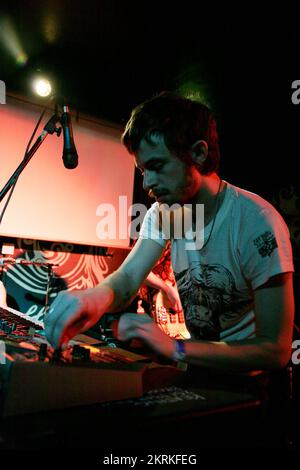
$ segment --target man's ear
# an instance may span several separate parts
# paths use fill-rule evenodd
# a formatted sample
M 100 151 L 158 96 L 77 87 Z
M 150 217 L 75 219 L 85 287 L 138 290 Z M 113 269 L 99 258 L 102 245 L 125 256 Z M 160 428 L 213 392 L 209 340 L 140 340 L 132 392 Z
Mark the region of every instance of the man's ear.
M 199 140 L 195 142 L 191 148 L 191 154 L 192 158 L 195 163 L 195 164 L 202 165 L 205 161 L 207 157 L 208 153 L 208 145 L 206 141 L 202 140 Z

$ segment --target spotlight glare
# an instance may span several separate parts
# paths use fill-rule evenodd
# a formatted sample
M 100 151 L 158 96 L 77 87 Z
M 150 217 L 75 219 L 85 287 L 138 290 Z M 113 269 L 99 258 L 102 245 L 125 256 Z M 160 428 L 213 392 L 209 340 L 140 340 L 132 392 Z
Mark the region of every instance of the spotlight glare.
M 0 43 L 2 43 L 4 47 L 11 55 L 15 60 L 17 65 L 22 66 L 26 64 L 28 60 L 28 56 L 23 48 L 15 27 L 13 24 L 11 19 L 7 17 L 0 17 Z
M 26 65 L 26 64 L 28 60 L 28 58 L 26 54 L 21 52 L 21 54 L 20 52 L 16 58 L 16 63 L 21 66 Z
M 42 97 L 46 97 L 50 95 L 52 88 L 50 83 L 47 79 L 41 78 L 37 79 L 36 79 L 33 84 L 33 88 L 36 94 Z

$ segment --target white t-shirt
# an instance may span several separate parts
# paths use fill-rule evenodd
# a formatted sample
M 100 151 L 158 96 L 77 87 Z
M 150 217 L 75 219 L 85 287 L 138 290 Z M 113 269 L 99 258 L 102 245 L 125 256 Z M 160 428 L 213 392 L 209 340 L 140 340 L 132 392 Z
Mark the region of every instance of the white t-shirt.
M 172 265 L 185 315 L 186 323 L 192 338 L 231 341 L 255 337 L 255 322 L 253 297 L 253 290 L 264 284 L 270 277 L 280 273 L 294 271 L 288 228 L 281 216 L 272 205 L 257 195 L 227 183 L 227 187 L 223 202 L 216 215 L 212 232 L 213 219 L 204 229 L 204 245 L 202 249 L 191 249 L 191 242 L 189 238 L 171 239 L 172 247 L 171 251 Z M 155 202 L 149 209 L 144 219 L 139 237 L 153 239 L 164 246 L 166 241 L 159 224 L 159 203 Z M 186 249 L 188 241 L 189 249 Z

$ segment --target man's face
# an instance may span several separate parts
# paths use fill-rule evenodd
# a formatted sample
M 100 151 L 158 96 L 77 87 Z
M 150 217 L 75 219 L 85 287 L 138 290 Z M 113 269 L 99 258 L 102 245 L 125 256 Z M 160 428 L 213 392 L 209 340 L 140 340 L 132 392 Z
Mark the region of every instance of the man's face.
M 194 165 L 189 165 L 170 152 L 165 143 L 163 136 L 156 134 L 151 137 L 151 144 L 143 139 L 135 156 L 137 167 L 142 171 L 144 180 L 143 185 L 144 189 L 154 196 L 158 202 L 170 205 L 176 203 L 183 204 L 192 201 L 198 191 L 200 186 L 201 176 Z

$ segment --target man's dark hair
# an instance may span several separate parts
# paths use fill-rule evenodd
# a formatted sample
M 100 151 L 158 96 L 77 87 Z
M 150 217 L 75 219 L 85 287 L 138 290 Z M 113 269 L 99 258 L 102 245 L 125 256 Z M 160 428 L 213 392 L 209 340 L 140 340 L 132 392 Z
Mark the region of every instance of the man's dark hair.
M 191 148 L 194 143 L 199 140 L 205 140 L 208 145 L 208 155 L 205 161 L 199 168 L 202 174 L 208 174 L 218 170 L 219 166 L 220 155 L 216 122 L 210 110 L 202 103 L 181 97 L 169 92 L 163 92 L 158 95 L 146 101 L 134 108 L 122 136 L 122 141 L 130 154 L 136 154 L 140 145 L 141 140 L 144 139 L 151 144 L 151 137 L 155 134 L 159 134 L 163 135 L 166 145 L 170 151 L 180 158 L 192 164 L 191 155 Z

